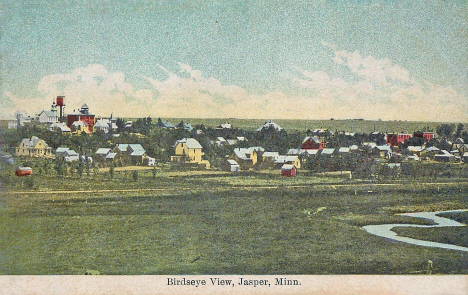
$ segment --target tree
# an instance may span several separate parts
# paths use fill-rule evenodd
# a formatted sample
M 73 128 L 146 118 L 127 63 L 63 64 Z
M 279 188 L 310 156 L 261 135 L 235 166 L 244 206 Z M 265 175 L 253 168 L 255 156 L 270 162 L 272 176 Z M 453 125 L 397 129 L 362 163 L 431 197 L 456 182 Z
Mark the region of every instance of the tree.
M 113 178 L 114 176 L 114 165 L 112 162 L 109 167 L 109 172 L 110 178 Z
M 137 181 L 138 179 L 138 171 L 136 170 L 135 169 L 132 173 L 132 177 L 134 181 Z
M 79 178 L 81 178 L 83 173 L 83 168 L 84 164 L 82 158 L 84 156 L 80 155 L 79 160 L 78 159 L 76 169 L 79 176 Z M 88 158 L 85 155 L 86 159 Z
M 157 171 L 155 166 L 154 168 L 153 166 L 152 175 L 154 181 L 156 178 Z
M 118 118 L 116 119 L 117 133 L 121 133 L 125 128 L 125 123 L 122 118 Z
M 460 122 L 457 126 L 455 136 L 455 138 L 458 138 L 462 136 L 462 133 L 464 129 L 464 125 L 461 123 Z
M 455 124 L 440 124 L 436 129 L 437 134 L 441 137 L 448 138 L 452 135 L 455 128 Z

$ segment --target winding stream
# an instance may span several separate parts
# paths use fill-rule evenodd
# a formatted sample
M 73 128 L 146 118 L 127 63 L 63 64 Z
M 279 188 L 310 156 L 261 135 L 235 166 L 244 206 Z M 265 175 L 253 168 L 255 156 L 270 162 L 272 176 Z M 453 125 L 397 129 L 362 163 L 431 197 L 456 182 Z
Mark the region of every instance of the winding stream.
M 406 243 L 420 246 L 441 248 L 468 252 L 468 247 L 464 247 L 455 245 L 421 240 L 399 236 L 391 230 L 395 227 L 410 227 L 425 228 L 466 226 L 465 224 L 443 217 L 437 216 L 437 214 L 448 213 L 459 213 L 468 211 L 468 209 L 460 209 L 462 210 L 457 210 L 433 212 L 425 212 L 411 213 L 397 214 L 399 215 L 411 217 L 421 218 L 433 221 L 436 225 L 398 224 L 366 225 L 362 228 L 371 234 L 393 240 Z

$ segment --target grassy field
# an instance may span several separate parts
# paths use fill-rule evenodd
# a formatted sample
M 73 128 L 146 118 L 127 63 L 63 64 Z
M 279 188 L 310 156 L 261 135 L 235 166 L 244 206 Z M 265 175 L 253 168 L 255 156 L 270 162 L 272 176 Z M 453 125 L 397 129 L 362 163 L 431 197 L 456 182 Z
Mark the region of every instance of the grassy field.
M 314 129 L 323 128 L 333 130 L 366 133 L 376 131 L 392 133 L 393 132 L 406 132 L 410 133 L 427 128 L 431 129 L 435 131 L 437 127 L 443 123 L 439 122 L 428 122 L 406 121 L 381 121 L 359 120 L 289 120 L 273 119 L 276 122 L 288 132 L 297 131 L 304 132 L 308 129 Z M 170 118 L 165 119 L 175 124 L 181 121 L 187 122 L 193 125 L 203 124 L 207 127 L 216 127 L 225 122 L 231 123 L 234 128 L 239 128 L 247 130 L 254 130 L 261 126 L 267 119 L 238 119 L 234 118 L 224 119 Z
M 293 178 L 284 178 L 266 173 L 247 173 L 234 176 L 223 172 L 197 173 L 177 172 L 152 174 L 152 170 L 140 171 L 138 180 L 132 180 L 130 173 L 117 172 L 112 179 L 103 173 L 97 182 L 94 176 L 77 179 L 70 176 L 61 178 L 44 176 L 35 179 L 33 188 L 19 185 L 13 190 L 0 192 L 1 227 L 0 252 L 0 274 L 81 274 L 87 269 L 95 269 L 104 274 L 377 274 L 415 274 L 424 272 L 428 260 L 434 261 L 434 273 L 455 274 L 468 274 L 468 254 L 464 252 L 427 248 L 392 242 L 366 233 L 360 226 L 368 224 L 393 223 L 424 223 L 422 219 L 394 216 L 397 212 L 467 208 L 467 182 L 434 184 L 401 183 L 392 185 L 347 180 L 343 178 L 310 177 L 303 175 Z M 467 237 L 468 229 L 464 228 L 445 229 L 444 234 L 453 240 Z M 427 237 L 427 232 L 410 233 L 420 237 Z

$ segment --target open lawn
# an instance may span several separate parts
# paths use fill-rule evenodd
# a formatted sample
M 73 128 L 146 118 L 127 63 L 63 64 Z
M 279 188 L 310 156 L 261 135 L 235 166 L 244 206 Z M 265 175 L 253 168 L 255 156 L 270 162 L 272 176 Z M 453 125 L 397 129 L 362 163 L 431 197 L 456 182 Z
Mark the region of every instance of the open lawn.
M 12 192 L 0 191 L 0 234 L 0 274 L 81 274 L 87 269 L 97 269 L 103 274 L 372 274 L 414 274 L 423 272 L 429 259 L 434 262 L 434 273 L 455 274 L 468 274 L 468 256 L 466 252 L 427 248 L 389 241 L 366 233 L 360 226 L 369 224 L 392 223 L 413 223 L 424 224 L 424 220 L 394 215 L 394 213 L 415 210 L 445 210 L 467 208 L 467 183 L 418 184 L 409 182 L 391 185 L 367 183 L 341 178 L 330 178 L 328 183 L 320 177 L 307 177 L 285 178 L 264 173 L 250 173 L 235 175 L 219 172 L 202 175 L 175 172 L 171 175 L 160 171 L 153 177 L 151 169 L 145 174 L 141 170 L 137 180 L 132 180 L 130 174 L 116 173 L 113 179 L 105 175 L 81 178 L 37 176 L 32 187 L 18 186 Z M 446 236 L 467 237 L 467 227 L 444 230 Z

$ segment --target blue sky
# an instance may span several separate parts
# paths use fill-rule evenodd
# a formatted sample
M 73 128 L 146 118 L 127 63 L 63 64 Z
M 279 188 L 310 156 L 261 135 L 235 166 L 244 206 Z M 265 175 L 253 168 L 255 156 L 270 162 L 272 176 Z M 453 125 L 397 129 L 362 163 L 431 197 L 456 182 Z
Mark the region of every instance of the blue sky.
M 468 121 L 468 5 L 465 1 L 170 1 L 40 1 L 6 1 L 1 7 L 2 35 L 0 44 L 2 73 L 0 105 L 0 119 L 11 118 L 16 110 L 21 109 L 32 115 L 49 108 L 54 96 L 66 95 L 67 112 L 86 103 L 94 114 L 101 115 L 171 117 L 299 118 L 303 119 L 356 118 L 394 120 Z

